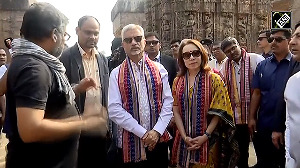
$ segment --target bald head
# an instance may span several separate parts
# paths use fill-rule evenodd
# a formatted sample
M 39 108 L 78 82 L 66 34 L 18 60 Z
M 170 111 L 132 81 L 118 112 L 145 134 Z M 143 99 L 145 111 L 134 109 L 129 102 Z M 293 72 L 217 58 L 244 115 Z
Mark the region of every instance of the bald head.
M 80 18 L 78 22 L 78 27 L 76 28 L 76 32 L 78 36 L 78 42 L 81 47 L 81 48 L 85 50 L 85 52 L 90 52 L 95 46 L 96 48 L 99 39 L 100 25 L 98 21 L 95 17 L 89 16 L 85 16 L 81 18 Z

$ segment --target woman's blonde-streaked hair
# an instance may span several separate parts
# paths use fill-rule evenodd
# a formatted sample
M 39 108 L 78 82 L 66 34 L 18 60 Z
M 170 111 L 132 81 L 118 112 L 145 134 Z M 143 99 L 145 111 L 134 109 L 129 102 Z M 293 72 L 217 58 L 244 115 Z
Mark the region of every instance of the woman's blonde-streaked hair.
M 129 31 L 130 30 L 138 29 L 141 33 L 143 38 L 144 38 L 144 29 L 139 25 L 133 24 L 129 24 L 125 26 L 124 26 L 121 32 L 122 42 L 124 40 L 124 36 L 125 32 Z
M 178 62 L 180 70 L 177 76 L 184 76 L 186 74 L 188 69 L 187 68 L 185 65 L 182 55 L 182 53 L 183 49 L 186 45 L 191 44 L 195 45 L 201 52 L 201 58 L 200 71 L 209 71 L 210 69 L 208 65 L 208 53 L 207 51 L 202 45 L 199 41 L 192 39 L 184 39 L 186 40 L 182 40 L 182 41 L 179 48 Z

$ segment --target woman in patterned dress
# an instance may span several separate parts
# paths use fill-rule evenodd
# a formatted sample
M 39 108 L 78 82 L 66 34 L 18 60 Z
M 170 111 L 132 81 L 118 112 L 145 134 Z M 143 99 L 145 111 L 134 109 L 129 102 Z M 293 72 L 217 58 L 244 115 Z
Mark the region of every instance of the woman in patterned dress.
M 180 71 L 173 84 L 172 91 L 174 100 L 173 109 L 175 119 L 178 130 L 176 134 L 174 142 L 172 159 L 179 167 L 188 168 L 205 168 L 230 167 L 234 167 L 238 155 L 237 146 L 233 139 L 234 129 L 233 114 L 226 86 L 220 76 L 216 73 L 212 72 L 207 65 L 208 59 L 208 53 L 198 40 L 184 40 L 180 46 L 178 60 Z

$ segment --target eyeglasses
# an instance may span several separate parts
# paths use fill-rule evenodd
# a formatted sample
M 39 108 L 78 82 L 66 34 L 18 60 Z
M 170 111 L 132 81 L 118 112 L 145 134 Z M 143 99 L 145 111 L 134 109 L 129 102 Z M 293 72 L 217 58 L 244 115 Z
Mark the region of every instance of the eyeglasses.
M 57 28 L 54 29 L 58 32 L 58 33 L 63 34 L 64 41 L 68 41 L 70 38 L 71 37 L 70 34 L 66 33 L 68 32 L 63 32 L 61 29 Z
M 237 45 L 232 46 L 230 49 L 229 49 L 224 52 L 227 56 L 228 55 L 230 54 L 237 49 Z
M 258 41 L 262 41 L 264 38 L 268 38 L 266 37 L 258 37 Z
M 64 34 L 64 40 L 67 41 L 69 40 L 71 36 L 66 32 Z
M 132 43 L 133 38 L 137 43 L 140 42 L 141 42 L 142 38 L 142 36 L 136 36 L 134 37 L 124 38 L 123 41 L 129 44 Z
M 154 40 L 150 41 L 146 41 L 146 45 L 150 45 L 148 46 L 153 45 L 154 46 L 158 44 L 160 42 L 157 40 Z
M 202 56 L 201 55 L 201 51 L 199 50 L 195 50 L 191 51 L 183 53 L 182 54 L 183 59 L 187 59 L 186 60 L 190 58 L 191 56 L 196 57 Z
M 284 37 L 279 37 L 281 36 L 277 37 L 270 37 L 268 38 L 268 42 L 271 43 L 275 40 L 277 43 L 281 43 L 284 39 L 285 40 L 287 39 Z

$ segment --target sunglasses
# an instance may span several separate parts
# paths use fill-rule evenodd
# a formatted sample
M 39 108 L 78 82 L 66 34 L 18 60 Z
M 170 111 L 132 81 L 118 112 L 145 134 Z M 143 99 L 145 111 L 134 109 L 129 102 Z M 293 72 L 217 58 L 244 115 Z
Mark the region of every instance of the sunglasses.
M 142 36 L 136 36 L 134 37 L 124 38 L 123 41 L 129 44 L 132 43 L 133 39 L 138 43 L 139 42 L 141 42 L 142 38 Z
M 264 38 L 268 38 L 266 37 L 258 37 L 258 41 L 262 41 Z
M 201 51 L 199 50 L 195 50 L 191 51 L 183 53 L 182 54 L 183 59 L 187 59 L 186 60 L 190 58 L 191 56 L 195 57 L 199 57 L 201 55 Z
M 284 37 L 269 37 L 268 40 L 269 43 L 271 43 L 275 40 L 277 43 L 281 43 L 284 39 L 285 40 L 287 39 Z
M 158 44 L 160 42 L 156 40 L 152 40 L 154 41 L 146 41 L 146 45 L 150 45 L 148 46 L 153 45 L 154 46 Z

